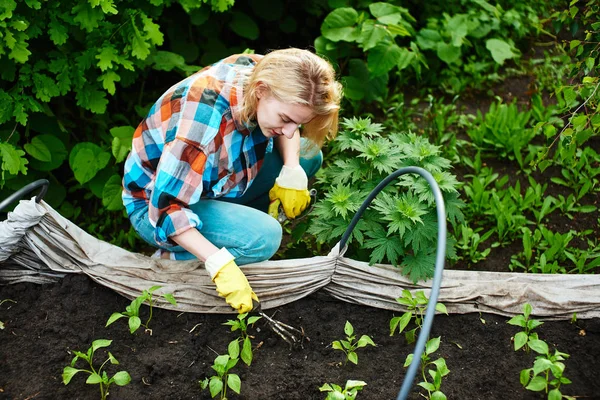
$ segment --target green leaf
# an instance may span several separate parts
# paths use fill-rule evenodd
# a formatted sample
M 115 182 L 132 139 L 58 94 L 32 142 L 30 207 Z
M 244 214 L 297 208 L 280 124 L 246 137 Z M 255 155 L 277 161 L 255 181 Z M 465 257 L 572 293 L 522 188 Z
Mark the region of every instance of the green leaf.
M 540 354 L 548 354 L 549 350 L 547 343 L 542 340 L 534 339 L 535 340 L 531 340 L 527 343 L 530 348 L 536 352 Z
M 66 43 L 68 38 L 69 38 L 67 25 L 60 22 L 53 18 L 52 18 L 48 25 L 49 28 L 48 31 L 49 36 L 53 43 L 58 46 L 62 45 Z
M 531 377 L 531 369 L 525 369 L 520 371 L 520 383 L 523 385 L 521 386 L 526 386 L 529 382 Z
M 65 385 L 69 384 L 74 375 L 85 370 L 80 369 L 77 369 L 69 366 L 65 366 L 63 370 L 62 376 L 63 382 Z
M 51 161 L 52 157 L 51 153 L 45 143 L 41 140 L 39 136 L 37 136 L 32 139 L 31 143 L 24 144 L 24 148 L 27 153 L 36 159 L 43 162 L 47 162 Z
M 260 34 L 258 25 L 254 22 L 255 21 L 243 12 L 233 12 L 232 20 L 229 24 L 229 27 L 237 34 L 242 37 L 248 39 L 253 40 L 257 40 Z
M 544 377 L 539 376 L 535 376 L 531 381 L 526 387 L 527 390 L 536 391 L 542 391 L 546 389 L 547 385 L 547 383 Z
M 560 400 L 563 398 L 562 394 L 559 389 L 553 389 L 548 392 L 548 396 L 547 399 L 550 400 Z
M 249 337 L 245 337 L 242 348 L 241 357 L 242 361 L 247 365 L 250 366 L 253 358 L 253 354 L 252 350 L 251 341 Z
M 215 397 L 216 395 L 220 394 L 222 389 L 223 389 L 223 383 L 219 377 L 213 376 L 210 381 L 209 385 L 209 389 L 211 394 L 211 397 Z
M 526 333 L 524 332 L 519 332 L 515 335 L 514 340 L 514 347 L 515 351 L 520 349 L 521 348 L 527 343 L 528 337 Z
M 76 178 L 81 185 L 89 181 L 101 170 L 107 165 L 110 159 L 110 155 L 108 152 L 104 151 L 96 144 L 89 142 L 83 142 L 74 146 L 70 153 L 69 162 L 70 166 L 74 173 Z
M 119 386 L 124 386 L 130 383 L 131 382 L 131 378 L 128 372 L 124 371 L 118 371 L 111 379 Z
M 376 346 L 376 345 L 371 338 L 367 335 L 362 335 L 356 344 L 356 348 L 361 348 L 367 346 L 367 345 Z
M 321 26 L 321 33 L 325 38 L 335 42 L 342 41 L 346 41 L 350 42 L 355 41 L 359 38 L 359 33 L 355 25 L 358 23 L 358 13 L 355 9 L 348 7 L 343 7 L 335 10 L 328 14 Z
M 102 203 L 106 208 L 108 210 L 112 211 L 116 211 L 124 208 L 122 200 L 122 177 L 119 175 L 112 175 L 106 183 L 103 190 L 102 199 Z
M 381 42 L 382 42 L 387 35 L 386 29 L 382 25 L 377 24 L 372 20 L 368 20 L 363 23 L 360 35 L 358 39 L 359 43 L 361 43 L 361 47 L 366 51 L 376 46 Z
M 141 319 L 137 316 L 131 316 L 128 321 L 129 329 L 130 329 L 130 333 L 133 333 L 138 330 L 141 325 Z
M 350 351 L 352 352 L 348 352 L 347 357 L 348 361 L 349 361 L 356 365 L 358 364 L 358 355 L 354 352 Z
M 438 42 L 436 50 L 437 51 L 437 55 L 440 59 L 448 64 L 456 63 L 460 58 L 461 54 L 461 48 L 444 42 Z
M 486 42 L 486 47 L 491 53 L 494 60 L 498 64 L 502 65 L 506 59 L 511 59 L 517 56 L 512 50 L 512 46 L 503 40 L 499 39 L 488 39 Z
M 29 162 L 23 157 L 26 153 L 21 150 L 17 149 L 12 145 L 7 143 L 0 143 L 0 157 L 2 161 L 1 167 L 2 171 L 2 179 L 4 176 L 4 171 L 8 171 L 10 174 L 15 175 L 19 173 L 19 172 L 25 175 L 27 174 L 27 169 L 26 164 Z
M 377 2 L 369 5 L 369 9 L 372 15 L 376 17 L 380 23 L 388 25 L 389 24 L 399 24 L 403 19 L 403 15 L 412 18 L 408 12 L 408 10 L 388 3 L 382 2 Z
M 112 341 L 112 340 L 103 339 L 100 339 L 93 341 L 91 347 L 91 349 L 94 353 L 97 349 L 102 348 L 108 347 L 111 345 Z
M 116 321 L 121 318 L 126 317 L 126 316 L 121 313 L 118 312 L 114 312 L 109 318 L 105 326 L 109 326 L 110 325 Z
M 434 391 L 431 396 L 431 400 L 447 400 L 447 398 L 445 394 L 440 391 Z
M 398 45 L 391 43 L 382 43 L 379 44 L 369 51 L 367 59 L 369 70 L 373 76 L 379 76 L 387 73 L 401 62 L 404 56 L 406 49 L 401 49 Z
M 88 33 L 92 32 L 95 29 L 99 27 L 99 22 L 104 18 L 104 14 L 100 8 L 92 8 L 87 2 L 81 2 L 72 8 L 71 13 L 76 15 L 72 20 L 80 25 L 79 26 L 83 29 Z
M 184 57 L 176 53 L 171 52 L 167 51 L 157 51 L 153 56 L 153 67 L 155 70 L 170 71 L 175 68 L 179 67 L 183 68 L 185 65 L 185 61 Z
M 102 378 L 99 374 L 95 373 L 91 373 L 88 377 L 86 381 L 86 384 L 97 384 L 102 383 Z
M 235 393 L 240 394 L 241 388 L 241 380 L 237 374 L 229 374 L 227 378 L 227 386 L 235 392 Z

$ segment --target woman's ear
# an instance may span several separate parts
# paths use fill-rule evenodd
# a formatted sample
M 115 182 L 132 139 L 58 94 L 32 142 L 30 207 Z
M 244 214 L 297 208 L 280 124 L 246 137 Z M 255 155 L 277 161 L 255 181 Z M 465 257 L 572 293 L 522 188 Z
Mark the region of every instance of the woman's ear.
M 268 86 L 264 83 L 262 82 L 258 82 L 256 86 L 256 87 L 255 91 L 257 99 L 260 99 L 268 94 L 269 90 Z

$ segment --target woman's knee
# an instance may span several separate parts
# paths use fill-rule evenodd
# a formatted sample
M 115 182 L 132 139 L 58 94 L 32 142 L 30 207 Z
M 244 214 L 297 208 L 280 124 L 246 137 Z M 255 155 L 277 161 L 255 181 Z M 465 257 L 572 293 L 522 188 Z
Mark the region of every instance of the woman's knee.
M 246 264 L 268 260 L 276 253 L 280 246 L 282 238 L 282 228 L 279 222 L 265 213 L 265 218 L 261 222 L 260 229 L 252 230 L 247 237 L 248 240 L 242 248 L 237 249 L 239 254 L 235 261 L 239 264 Z

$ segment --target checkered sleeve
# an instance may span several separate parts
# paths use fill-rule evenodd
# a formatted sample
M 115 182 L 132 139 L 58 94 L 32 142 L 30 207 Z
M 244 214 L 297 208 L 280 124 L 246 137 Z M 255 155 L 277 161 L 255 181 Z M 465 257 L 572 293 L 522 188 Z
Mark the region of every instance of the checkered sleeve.
M 203 190 L 203 175 L 211 149 L 215 147 L 214 141 L 219 139 L 219 130 L 224 113 L 228 106 L 228 102 L 220 96 L 220 83 L 218 78 L 204 75 L 178 87 L 168 96 L 163 99 L 163 107 L 169 110 L 160 116 L 167 125 L 165 131 L 165 145 L 156 170 L 155 183 L 149 202 L 149 220 L 156 227 L 155 238 L 158 244 L 168 246 L 174 243 L 168 240 L 170 236 L 177 235 L 191 228 L 202 228 L 202 223 L 197 215 L 187 208 L 200 200 Z

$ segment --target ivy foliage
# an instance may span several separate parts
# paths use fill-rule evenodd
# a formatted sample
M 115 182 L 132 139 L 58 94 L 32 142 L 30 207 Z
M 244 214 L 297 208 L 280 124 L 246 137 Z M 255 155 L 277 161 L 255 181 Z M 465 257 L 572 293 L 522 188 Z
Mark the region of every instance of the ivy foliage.
M 535 30 L 542 30 L 537 9 L 519 2 L 505 7 L 498 3 L 494 5 L 484 0 L 445 1 L 443 11 L 437 10 L 421 12 L 418 21 L 409 9 L 387 2 L 361 2 L 352 8 L 347 0 L 335 2 L 339 7 L 330 12 L 324 19 L 321 29 L 321 35 L 315 41 L 315 48 L 320 53 L 339 63 L 345 74 L 346 97 L 354 101 L 372 102 L 386 97 L 390 78 L 397 74 L 404 83 L 409 78 L 440 83 L 450 92 L 460 92 L 466 88 L 465 75 L 483 80 L 497 79 L 497 71 L 507 60 L 520 58 L 521 54 L 514 42 Z
M 450 162 L 441 156 L 439 147 L 432 145 L 425 137 L 410 133 L 384 132 L 382 124 L 374 123 L 368 118 L 343 119 L 342 129 L 336 141 L 331 143 L 332 153 L 328 156 L 335 161 L 324 170 L 318 181 L 324 192 L 324 199 L 316 204 L 308 231 L 323 243 L 335 243 L 345 231 L 350 221 L 364 200 L 380 181 L 399 168 L 410 166 L 419 166 L 432 173 L 443 194 L 448 220 L 453 225 L 463 220 L 461 209 L 463 204 L 458 195 L 458 182 L 455 176 L 449 172 Z M 434 271 L 435 251 L 437 247 L 437 220 L 434 197 L 426 180 L 420 176 L 402 175 L 395 184 L 390 185 L 380 193 L 358 223 L 347 242 L 351 247 L 347 254 L 352 257 L 365 258 L 371 263 L 389 263 L 401 267 L 403 273 L 415 281 L 431 277 Z M 454 241 L 450 239 L 447 245 L 447 256 L 454 257 Z

